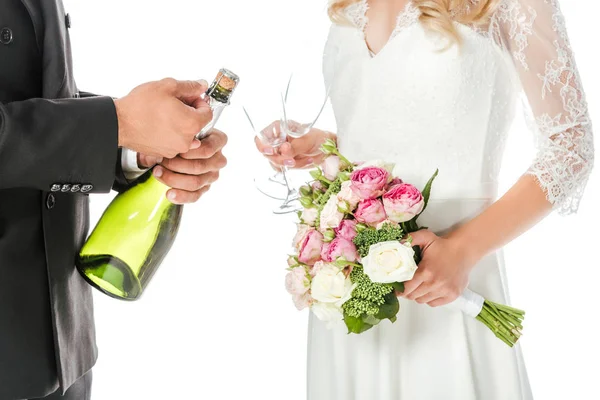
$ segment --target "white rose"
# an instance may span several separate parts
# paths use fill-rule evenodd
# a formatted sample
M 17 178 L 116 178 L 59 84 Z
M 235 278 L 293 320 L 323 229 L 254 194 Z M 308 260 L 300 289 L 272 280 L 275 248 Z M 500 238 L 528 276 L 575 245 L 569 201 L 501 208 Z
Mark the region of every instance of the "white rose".
M 327 303 L 332 303 L 338 306 L 340 306 L 352 297 L 351 295 L 355 285 L 353 285 L 349 277 L 344 274 L 343 270 L 331 264 L 325 264 L 316 274 L 312 280 L 311 287 L 311 294 L 314 299 L 320 302 Z
M 344 217 L 344 214 L 338 210 L 338 200 L 336 196 L 331 196 L 321 212 L 320 219 L 320 230 L 333 229 L 337 228 L 340 224 Z
M 303 210 L 301 217 L 302 221 L 306 224 L 314 227 L 316 219 L 318 215 L 318 209 L 313 207 L 314 208 L 308 208 Z
M 314 302 L 311 307 L 311 310 L 319 320 L 327 323 L 327 328 L 330 329 L 337 324 L 343 321 L 343 312 L 341 308 L 332 303 Z
M 384 162 L 386 161 L 379 159 L 375 159 L 377 160 L 372 160 L 364 163 L 354 168 L 355 171 L 363 169 L 369 167 L 375 167 L 382 168 L 386 170 L 392 175 L 395 167 L 395 163 Z
M 414 260 L 414 251 L 409 244 L 402 244 L 397 241 L 389 241 L 372 245 L 369 250 L 369 254 L 362 259 L 365 274 L 374 282 L 379 283 L 383 283 L 404 282 L 412 279 L 417 269 L 417 266 Z
M 341 186 L 341 189 L 337 196 L 338 201 L 345 201 L 349 206 L 352 212 L 356 208 L 361 199 L 351 188 L 352 181 L 344 181 Z

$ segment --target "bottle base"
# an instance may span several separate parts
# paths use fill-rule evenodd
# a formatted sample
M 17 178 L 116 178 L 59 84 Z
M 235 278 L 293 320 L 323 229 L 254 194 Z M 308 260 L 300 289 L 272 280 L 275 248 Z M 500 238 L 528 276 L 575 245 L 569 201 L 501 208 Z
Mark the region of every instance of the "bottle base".
M 140 281 L 132 272 L 128 265 L 121 260 L 113 256 L 107 255 L 98 255 L 94 256 L 86 256 L 77 260 L 77 269 L 85 280 L 95 288 L 107 295 L 116 299 L 132 301 L 139 299 L 142 293 L 142 287 Z

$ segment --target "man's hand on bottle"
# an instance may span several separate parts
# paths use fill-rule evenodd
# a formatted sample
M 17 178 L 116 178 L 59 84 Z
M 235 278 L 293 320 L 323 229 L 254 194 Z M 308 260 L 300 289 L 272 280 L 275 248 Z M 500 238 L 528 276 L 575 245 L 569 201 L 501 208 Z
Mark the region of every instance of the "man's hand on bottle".
M 196 202 L 201 196 L 209 190 L 211 184 L 219 178 L 219 171 L 226 166 L 227 160 L 221 151 L 227 142 L 227 135 L 220 131 L 213 128 L 210 135 L 201 141 L 195 141 L 192 149 L 173 158 L 158 159 L 140 154 L 138 157 L 140 166 L 148 168 L 160 163 L 153 168 L 153 173 L 156 178 L 171 188 L 166 195 L 172 203 L 180 204 Z
M 171 78 L 167 78 L 162 80 L 143 84 L 135 88 L 127 95 L 115 101 L 119 130 L 119 146 L 128 148 L 149 156 L 173 158 L 179 154 L 188 152 L 200 143 L 194 138 L 212 118 L 212 111 L 209 106 L 202 98 L 207 89 L 207 81 L 179 81 Z

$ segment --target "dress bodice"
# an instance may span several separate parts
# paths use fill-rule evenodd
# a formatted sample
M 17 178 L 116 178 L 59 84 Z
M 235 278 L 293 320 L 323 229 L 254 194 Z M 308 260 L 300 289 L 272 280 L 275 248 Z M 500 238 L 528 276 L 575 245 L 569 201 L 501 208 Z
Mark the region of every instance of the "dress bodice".
M 564 212 L 574 211 L 593 162 L 592 134 L 583 93 L 557 3 L 544 0 L 504 1 L 486 29 L 457 25 L 463 43 L 444 49 L 447 39 L 424 28 L 419 22 L 419 10 L 410 3 L 398 18 L 398 26 L 388 42 L 376 56 L 370 53 L 364 38 L 367 4 L 366 0 L 347 8 L 348 26 L 333 25 L 325 48 L 324 69 L 326 84 L 330 86 L 332 103 L 338 127 L 338 140 L 342 152 L 357 161 L 379 158 L 395 162 L 403 178 L 421 188 L 437 167 L 440 172 L 432 197 L 437 198 L 494 198 L 505 143 L 513 120 L 519 94 L 525 91 L 527 108 L 533 115 L 539 152 L 530 170 L 547 192 L 549 200 Z M 554 34 L 546 37 L 549 42 L 538 48 L 529 36 L 538 24 Z M 547 15 L 552 17 L 550 21 L 539 20 Z

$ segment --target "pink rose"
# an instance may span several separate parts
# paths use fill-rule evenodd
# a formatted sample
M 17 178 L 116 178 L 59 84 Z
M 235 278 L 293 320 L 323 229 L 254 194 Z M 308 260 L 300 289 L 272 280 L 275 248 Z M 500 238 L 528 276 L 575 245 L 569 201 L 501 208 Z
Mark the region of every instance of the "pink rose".
M 319 232 L 313 229 L 311 229 L 306 236 L 304 240 L 300 245 L 298 260 L 301 262 L 308 265 L 312 265 L 320 259 L 320 255 L 323 244 L 323 235 Z
M 357 261 L 358 257 L 356 246 L 350 241 L 341 237 L 337 237 L 326 247 L 326 251 L 322 251 L 321 255 L 323 260 L 326 262 L 335 262 L 338 258 L 343 257 L 346 261 L 353 262 Z
M 338 156 L 330 156 L 325 159 L 321 165 L 321 167 L 324 177 L 329 180 L 332 181 L 336 179 L 338 174 L 340 171 L 341 161 Z
M 385 192 L 385 188 L 389 180 L 390 176 L 389 172 L 383 168 L 375 167 L 366 167 L 353 172 L 350 178 L 352 183 L 351 188 L 361 199 L 371 199 L 379 197 Z
M 309 293 L 305 293 L 303 294 L 294 294 L 292 297 L 294 304 L 298 310 L 302 310 L 306 308 L 311 306 L 313 302 L 313 300 Z
M 286 276 L 285 281 L 286 290 L 291 294 L 303 294 L 309 290 L 310 286 L 310 282 L 306 274 L 306 271 L 304 267 L 296 267 L 289 272 Z
M 320 192 L 325 192 L 327 189 L 323 184 L 322 182 L 318 181 L 314 181 L 311 185 L 313 191 Z
M 354 210 L 361 199 L 352 189 L 352 181 L 344 181 L 341 186 L 341 190 L 337 195 L 338 201 L 342 202 L 342 201 L 346 202 L 350 209 L 350 212 Z
M 357 221 L 355 220 L 343 220 L 338 228 L 335 229 L 335 233 L 337 237 L 340 237 L 345 239 L 351 241 L 356 237 L 357 233 L 356 229 Z
M 396 177 L 397 178 L 392 179 L 392 180 L 389 185 L 390 188 L 396 185 L 401 184 L 404 182 L 401 179 Z
M 417 188 L 412 185 L 403 183 L 392 187 L 383 197 L 383 202 L 388 218 L 392 221 L 400 223 L 408 221 L 412 219 L 422 211 L 424 207 L 424 200 L 422 194 Z
M 303 224 L 297 224 L 297 232 L 293 240 L 292 244 L 295 249 L 299 250 L 301 243 L 303 243 L 307 235 L 312 229 L 309 225 Z
M 378 199 L 367 199 L 360 202 L 356 211 L 355 212 L 355 217 L 358 222 L 361 222 L 373 227 L 386 219 L 386 215 L 384 207 L 382 202 Z

